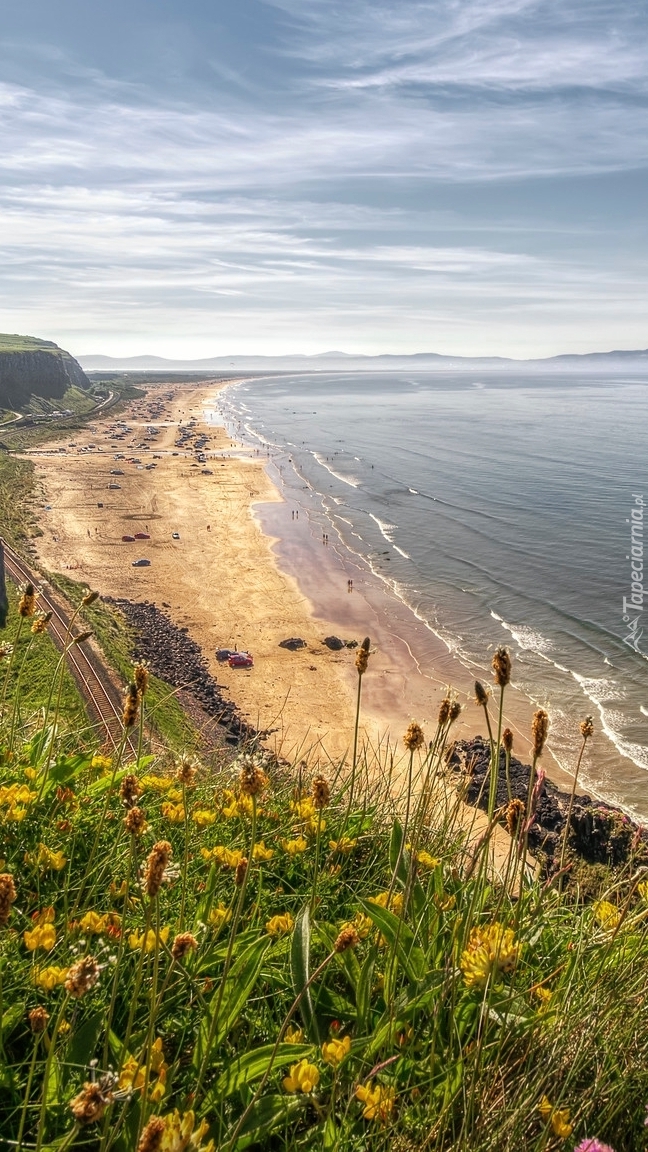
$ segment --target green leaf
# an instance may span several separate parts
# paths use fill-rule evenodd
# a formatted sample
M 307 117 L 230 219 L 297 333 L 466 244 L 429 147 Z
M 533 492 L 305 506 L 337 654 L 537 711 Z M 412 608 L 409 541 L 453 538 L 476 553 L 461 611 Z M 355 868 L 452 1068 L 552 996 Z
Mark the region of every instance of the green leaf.
M 244 1123 L 234 1146 L 235 1149 L 240 1150 L 250 1146 L 259 1144 L 274 1131 L 304 1109 L 308 1102 L 308 1096 L 293 1096 L 271 1095 L 260 1098 L 252 1108 Z M 229 1145 L 226 1139 L 225 1146 Z
M 269 1044 L 244 1054 L 229 1065 L 206 1096 L 203 1109 L 213 1107 L 219 1102 L 252 1082 L 261 1078 L 267 1072 L 275 1045 Z M 281 1043 L 272 1062 L 272 1069 L 281 1069 L 312 1054 L 312 1045 Z
M 220 989 L 214 991 L 209 1010 L 203 1018 L 193 1058 L 194 1067 L 199 1067 L 207 1053 L 207 1045 L 214 1049 L 220 1045 L 237 1020 L 257 980 L 265 954 L 272 942 L 267 936 L 259 938 L 241 954 L 232 966 L 221 995 Z M 213 1014 L 217 1010 L 218 1015 L 215 1025 Z
M 339 1137 L 334 1115 L 329 1112 L 324 1127 L 322 1145 L 324 1152 L 333 1152 L 338 1147 Z
M 50 769 L 48 776 L 48 787 L 52 784 L 60 785 L 68 782 L 83 771 L 88 769 L 92 761 L 92 754 L 79 754 L 74 756 L 60 757 Z
M 344 970 L 355 997 L 356 990 L 360 976 L 360 966 L 353 948 L 347 948 L 343 953 L 338 953 L 336 957 L 341 964 Z M 318 923 L 317 930 L 324 942 L 328 952 L 332 951 L 338 934 L 333 925 Z
M 48 1105 L 53 1105 L 63 1103 L 63 1082 L 61 1065 L 57 1057 L 53 1056 L 50 1065 L 48 1078 L 44 1086 L 44 1094 Z
M 373 976 L 376 960 L 376 949 L 372 947 L 362 966 L 356 992 L 356 1022 L 358 1033 L 368 1032 Z
M 0 1028 L 3 1041 L 9 1035 L 20 1021 L 25 1018 L 26 1006 L 25 1002 L 17 1002 L 12 1005 L 3 1013 Z
M 88 1017 L 72 1035 L 68 1044 L 65 1058 L 66 1082 L 78 1067 L 86 1067 L 94 1057 L 95 1049 L 105 1021 L 105 1011 L 99 1010 Z
M 416 984 L 422 981 L 430 969 L 423 951 L 415 942 L 414 934 L 408 925 L 389 910 L 367 901 L 361 901 L 363 909 L 379 929 L 397 955 L 410 981 Z
M 404 844 L 404 832 L 397 818 L 393 823 L 390 841 L 389 854 L 392 871 L 396 869 L 396 879 L 404 890 L 410 889 L 410 899 L 417 914 L 422 913 L 426 902 L 425 891 L 418 880 L 411 882 L 410 877 L 412 869 L 412 863 L 411 854 Z
M 291 947 L 291 973 L 294 991 L 296 996 L 302 993 L 299 1005 L 300 1011 L 308 1039 L 319 1046 L 320 1040 L 319 1030 L 313 1006 L 310 988 L 307 987 L 310 973 L 310 941 L 311 931 L 309 906 L 307 903 L 298 915 L 293 932 Z

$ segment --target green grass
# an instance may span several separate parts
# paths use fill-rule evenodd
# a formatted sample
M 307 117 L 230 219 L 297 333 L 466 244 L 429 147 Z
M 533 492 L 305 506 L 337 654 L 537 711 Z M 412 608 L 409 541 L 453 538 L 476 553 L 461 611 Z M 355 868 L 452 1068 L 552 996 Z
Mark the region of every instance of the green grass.
M 98 600 L 89 606 L 82 608 L 80 617 L 92 631 L 107 660 L 109 666 L 119 673 L 125 685 L 132 680 L 133 668 L 132 653 L 137 639 L 121 613 L 113 607 Z M 148 713 L 150 723 L 160 738 L 171 748 L 177 751 L 194 750 L 199 743 L 198 733 L 179 703 L 171 687 L 155 676 L 151 676 L 148 697 Z M 88 590 L 85 586 L 61 574 L 48 573 L 49 581 L 61 591 L 69 603 L 76 607 Z
M 38 338 L 16 334 L 0 333 L 0 353 L 5 352 L 22 352 L 43 351 L 48 352 L 54 355 L 59 355 L 63 354 L 61 349 L 52 342 L 42 340 Z
M 33 537 L 40 534 L 31 505 L 34 492 L 34 467 L 31 461 L 18 459 L 0 450 L 0 533 L 16 550 L 23 551 Z
M 478 839 L 466 829 L 461 801 L 445 776 L 443 751 L 453 734 L 447 719 L 422 742 L 410 737 L 411 750 L 362 748 L 356 765 L 327 763 L 328 786 L 317 779 L 319 764 L 282 765 L 251 749 L 232 765 L 215 754 L 206 765 L 182 765 L 167 752 L 124 770 L 121 762 L 61 749 L 53 766 L 32 733 L 0 734 L 0 825 L 3 835 L 5 914 L 15 884 L 16 896 L 3 934 L 1 1140 L 7 1147 L 124 1152 L 157 1147 L 149 1121 L 161 1118 L 165 1148 L 185 1149 L 193 1126 L 191 1149 L 370 1152 L 554 1152 L 595 1136 L 622 1152 L 645 1148 L 644 1114 L 648 1093 L 648 893 L 630 857 L 598 904 L 566 901 L 558 886 L 532 878 L 514 839 L 500 872 L 492 867 L 491 828 Z

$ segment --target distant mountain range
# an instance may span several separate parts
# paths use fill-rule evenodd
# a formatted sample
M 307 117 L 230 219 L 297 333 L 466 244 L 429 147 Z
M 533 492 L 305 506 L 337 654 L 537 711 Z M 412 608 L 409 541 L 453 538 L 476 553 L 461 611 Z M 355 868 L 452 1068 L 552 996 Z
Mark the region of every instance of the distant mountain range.
M 482 371 L 521 371 L 562 372 L 566 371 L 609 372 L 627 371 L 648 372 L 648 349 L 560 355 L 548 358 L 523 360 L 500 357 L 473 357 L 451 356 L 425 352 L 409 355 L 357 355 L 334 351 L 311 356 L 301 355 L 276 356 L 234 355 L 191 360 L 173 360 L 151 355 L 122 358 L 99 355 L 80 356 L 79 361 L 86 372 L 212 372 L 221 374 L 235 372 L 308 372 L 397 370 Z

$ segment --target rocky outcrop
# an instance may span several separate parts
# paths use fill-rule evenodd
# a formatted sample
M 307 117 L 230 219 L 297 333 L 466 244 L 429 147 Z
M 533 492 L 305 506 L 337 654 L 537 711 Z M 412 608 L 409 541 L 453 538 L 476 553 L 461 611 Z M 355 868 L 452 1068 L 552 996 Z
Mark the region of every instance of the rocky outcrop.
M 91 384 L 77 361 L 68 353 L 52 342 L 39 340 L 35 338 L 0 334 L 0 408 L 19 409 L 28 403 L 33 396 L 51 400 L 61 399 L 72 385 L 87 391 Z

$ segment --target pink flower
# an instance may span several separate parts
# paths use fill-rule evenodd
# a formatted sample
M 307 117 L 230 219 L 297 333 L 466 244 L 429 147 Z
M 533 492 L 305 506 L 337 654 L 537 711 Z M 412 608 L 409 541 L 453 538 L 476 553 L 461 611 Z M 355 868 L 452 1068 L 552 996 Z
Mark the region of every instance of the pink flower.
M 615 1150 L 609 1145 L 595 1138 L 586 1138 L 575 1147 L 574 1152 L 615 1152 Z

